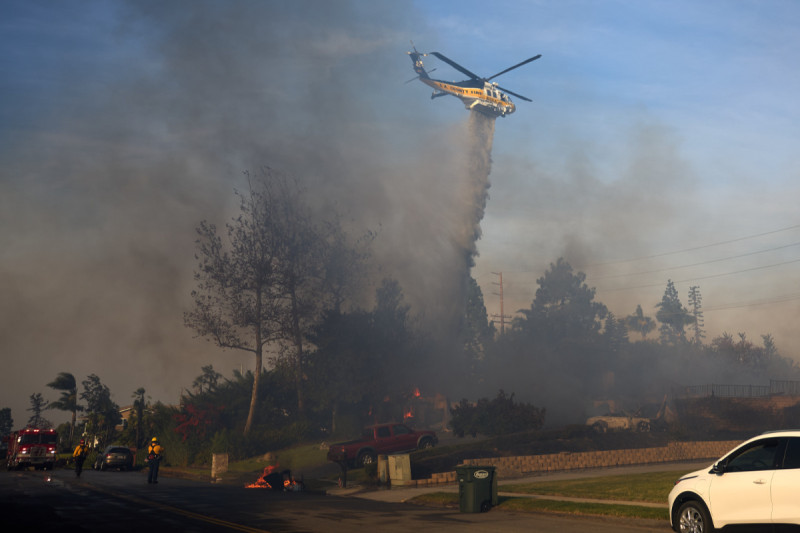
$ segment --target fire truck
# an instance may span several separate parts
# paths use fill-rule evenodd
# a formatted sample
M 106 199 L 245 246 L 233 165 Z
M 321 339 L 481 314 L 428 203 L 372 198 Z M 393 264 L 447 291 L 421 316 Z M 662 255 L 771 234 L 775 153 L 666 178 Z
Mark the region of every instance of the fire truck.
M 26 428 L 11 433 L 8 438 L 8 448 L 6 460 L 7 470 L 20 469 L 32 466 L 36 469 L 53 469 L 56 459 L 57 432 L 53 429 Z

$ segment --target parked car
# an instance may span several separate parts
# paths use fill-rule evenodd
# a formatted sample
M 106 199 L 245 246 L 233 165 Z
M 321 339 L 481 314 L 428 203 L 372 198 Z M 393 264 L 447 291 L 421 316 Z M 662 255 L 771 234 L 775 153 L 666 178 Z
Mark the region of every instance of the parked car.
M 94 465 L 95 470 L 104 471 L 108 469 L 132 470 L 134 461 L 133 455 L 130 449 L 126 447 L 115 445 L 111 445 L 106 447 L 102 453 L 98 455 Z
M 603 416 L 597 416 L 587 419 L 586 425 L 591 427 L 596 433 L 605 433 L 609 431 L 630 431 L 647 432 L 651 430 L 650 419 L 642 417 L 626 415 L 627 414 L 608 414 Z
M 671 524 L 674 531 L 707 533 L 729 525 L 744 525 L 756 528 L 760 531 L 771 531 L 773 526 L 800 525 L 800 509 L 797 504 L 797 496 L 800 491 L 800 430 L 785 430 L 765 433 L 746 441 L 725 455 L 712 465 L 681 477 L 668 496 Z
M 403 424 L 395 423 L 386 423 L 369 426 L 364 429 L 361 438 L 331 445 L 327 455 L 329 461 L 360 467 L 375 462 L 379 454 L 387 454 L 404 452 L 433 447 L 439 442 L 435 432 L 428 430 L 416 431 Z

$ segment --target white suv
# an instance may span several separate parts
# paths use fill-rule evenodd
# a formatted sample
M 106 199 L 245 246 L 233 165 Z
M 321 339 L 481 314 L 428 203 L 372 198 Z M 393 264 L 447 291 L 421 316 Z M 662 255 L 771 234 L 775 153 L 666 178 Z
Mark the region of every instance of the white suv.
M 800 430 L 785 430 L 765 433 L 742 443 L 711 466 L 686 475 L 679 479 L 669 495 L 670 520 L 673 530 L 677 532 L 708 533 L 731 524 L 745 524 L 770 526 L 781 524 L 800 525 L 800 505 L 797 500 L 800 495 Z

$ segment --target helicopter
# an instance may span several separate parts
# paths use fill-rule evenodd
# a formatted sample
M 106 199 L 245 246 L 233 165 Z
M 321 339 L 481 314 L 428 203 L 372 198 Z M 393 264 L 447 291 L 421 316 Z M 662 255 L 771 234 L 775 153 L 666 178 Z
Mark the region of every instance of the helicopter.
M 412 42 L 413 52 L 408 52 L 414 66 L 414 70 L 417 76 L 406 83 L 418 79 L 434 89 L 431 99 L 443 96 L 450 95 L 457 97 L 464 103 L 467 109 L 478 111 L 492 117 L 504 117 L 514 112 L 516 107 L 508 95 L 512 95 L 522 100 L 530 102 L 532 100 L 502 87 L 490 80 L 540 58 L 541 54 L 532 57 L 487 78 L 476 75 L 439 52 L 423 53 L 418 52 Z M 469 77 L 470 79 L 458 82 L 448 82 L 431 78 L 428 72 L 424 69 L 422 57 L 433 55 Z

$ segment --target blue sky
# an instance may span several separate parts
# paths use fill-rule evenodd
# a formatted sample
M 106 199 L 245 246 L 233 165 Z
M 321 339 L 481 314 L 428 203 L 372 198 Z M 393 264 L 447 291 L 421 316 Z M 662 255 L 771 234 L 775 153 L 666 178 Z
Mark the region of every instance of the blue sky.
M 242 171 L 269 165 L 303 176 L 319 197 L 345 208 L 357 224 L 381 230 L 376 255 L 403 284 L 407 297 L 421 313 L 436 308 L 428 299 L 446 282 L 452 236 L 464 227 L 452 166 L 467 113 L 455 98 L 430 99 L 428 86 L 404 82 L 413 76 L 406 50 L 438 51 L 485 77 L 538 53 L 542 58 L 495 80 L 530 99 L 495 125 L 490 194 L 473 274 L 483 288 L 489 314 L 500 313 L 493 272 L 504 272 L 505 313 L 530 305 L 538 277 L 561 256 L 586 274 L 597 295 L 618 317 L 632 313 L 638 303 L 651 316 L 670 278 L 685 301 L 690 285 L 701 286 L 708 336 L 744 332 L 757 344 L 762 334 L 772 333 L 781 352 L 800 361 L 800 336 L 795 325 L 800 309 L 800 219 L 797 214 L 800 126 L 799 3 L 786 1 L 707 1 L 410 2 L 8 1 L 0 3 L 0 291 L 0 353 L 20 369 L 5 373 L 0 406 L 14 403 L 14 420 L 23 421 L 27 398 L 63 369 L 82 377 L 96 371 L 125 404 L 129 390 L 145 386 L 157 400 L 176 401 L 176 383 L 188 383 L 210 362 L 226 375 L 250 360 L 213 351 L 181 325 L 191 285 L 193 229 L 202 218 L 224 223 L 234 205 L 232 189 L 243 185 Z M 429 56 L 425 65 L 443 80 L 460 80 L 464 76 Z M 47 376 L 29 376 L 20 365 L 32 361 L 50 370 Z M 129 376 L 117 370 L 143 358 L 155 365 L 133 365 Z
M 786 292 L 797 294 L 796 266 L 761 268 L 799 258 L 796 246 L 751 258 L 721 262 L 721 258 L 797 243 L 797 228 L 722 246 L 703 246 L 794 226 L 798 222 L 793 198 L 797 197 L 800 73 L 793 65 L 800 49 L 800 38 L 796 31 L 800 7 L 794 2 L 497 2 L 488 10 L 480 3 L 419 3 L 431 28 L 437 29 L 435 47 L 478 73 L 492 73 L 527 56 L 542 52 L 543 58 L 501 78 L 500 83 L 535 100 L 519 104 L 517 115 L 498 122 L 493 153 L 492 198 L 488 204 L 476 273 L 490 302 L 490 281 L 498 281 L 490 272 L 505 270 L 504 283 L 529 287 L 523 301 L 531 299 L 543 263 L 532 254 L 517 251 L 522 242 L 542 251 L 547 262 L 570 244 L 536 232 L 529 224 L 538 218 L 526 212 L 522 201 L 508 196 L 525 196 L 534 205 L 532 181 L 507 168 L 505 162 L 536 169 L 561 184 L 570 183 L 581 212 L 566 216 L 567 233 L 579 234 L 607 217 L 602 203 L 595 205 L 579 195 L 626 195 L 629 187 L 644 187 L 642 197 L 654 192 L 663 201 L 632 216 L 626 225 L 639 225 L 630 249 L 606 232 L 606 248 L 596 250 L 589 261 L 572 260 L 574 266 L 584 266 L 592 282 L 592 264 L 614 262 L 614 268 L 636 272 L 658 270 L 662 286 L 637 295 L 645 309 L 660 298 L 667 275 L 674 280 L 694 279 L 704 292 L 707 306 L 781 299 Z M 751 340 L 772 330 L 753 316 L 797 316 L 797 301 L 706 314 L 709 331 L 748 332 Z M 600 271 L 594 277 L 601 301 L 614 301 L 619 292 Z M 785 351 L 797 357 L 797 339 L 785 324 L 777 338 Z M 622 261 L 694 247 L 701 247 L 692 253 L 661 256 L 645 264 Z M 668 268 L 713 260 L 690 271 Z M 621 299 L 615 313 L 626 314 L 633 309 Z M 661 179 L 636 181 L 631 174 L 650 174 Z M 639 198 L 632 194 L 627 208 L 635 214 Z M 641 275 L 620 286 L 642 286 Z M 682 296 L 693 281 L 678 283 Z M 753 267 L 755 271 L 725 275 Z M 624 203 L 608 203 L 624 210 Z

